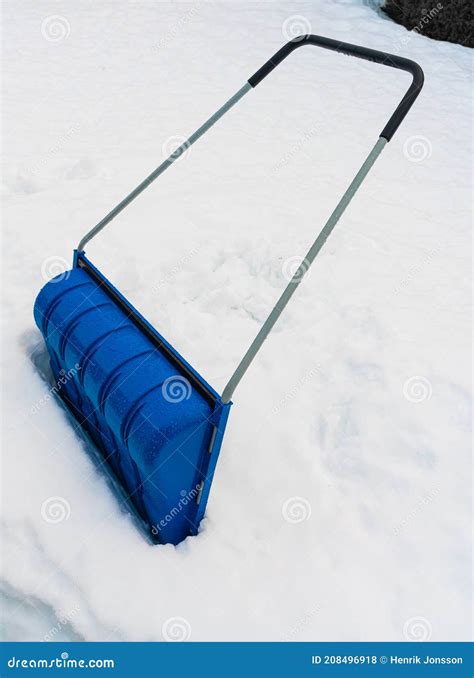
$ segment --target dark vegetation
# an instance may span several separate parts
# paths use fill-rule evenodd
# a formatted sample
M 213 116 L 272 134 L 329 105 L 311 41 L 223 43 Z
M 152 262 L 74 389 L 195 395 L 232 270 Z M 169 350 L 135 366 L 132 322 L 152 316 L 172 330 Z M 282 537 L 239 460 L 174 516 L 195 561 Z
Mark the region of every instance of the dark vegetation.
M 457 43 L 470 47 L 474 47 L 474 42 L 472 30 L 472 0 L 442 0 L 438 3 L 433 0 L 386 0 L 383 6 L 384 12 L 395 21 L 410 30 L 414 30 L 430 38 Z

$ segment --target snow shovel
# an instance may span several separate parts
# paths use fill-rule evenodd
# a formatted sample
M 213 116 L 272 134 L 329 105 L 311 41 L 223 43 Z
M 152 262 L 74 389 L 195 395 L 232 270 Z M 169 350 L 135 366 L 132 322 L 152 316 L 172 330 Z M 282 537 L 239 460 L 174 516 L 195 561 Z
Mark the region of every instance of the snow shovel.
M 99 449 L 155 542 L 177 544 L 190 535 L 196 534 L 204 514 L 234 391 L 305 274 L 384 147 L 390 140 L 417 97 L 423 85 L 423 71 L 415 62 L 402 57 L 314 35 L 299 36 L 287 43 L 247 81 L 245 85 L 123 200 L 83 237 L 74 253 L 73 268 L 49 281 L 38 295 L 34 309 L 35 320 L 45 339 L 54 378 L 62 384 L 59 393 L 86 433 Z M 365 160 L 258 333 L 220 395 L 201 376 L 150 324 L 86 257 L 84 247 L 93 238 L 244 96 L 255 87 L 294 50 L 305 45 L 313 45 L 407 71 L 413 76 L 411 84 Z

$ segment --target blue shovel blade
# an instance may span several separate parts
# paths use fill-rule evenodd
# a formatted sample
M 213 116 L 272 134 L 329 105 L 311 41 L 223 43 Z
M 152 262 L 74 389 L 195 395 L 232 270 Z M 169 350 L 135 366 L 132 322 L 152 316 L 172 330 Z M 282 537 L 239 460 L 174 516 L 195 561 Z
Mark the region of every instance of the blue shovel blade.
M 39 293 L 34 306 L 35 321 L 44 337 L 59 395 L 98 448 L 135 509 L 145 523 L 154 541 L 177 544 L 190 535 L 196 534 L 203 516 L 231 404 L 222 402 L 221 398 L 206 382 L 81 253 L 76 255 L 76 266 L 48 282 Z

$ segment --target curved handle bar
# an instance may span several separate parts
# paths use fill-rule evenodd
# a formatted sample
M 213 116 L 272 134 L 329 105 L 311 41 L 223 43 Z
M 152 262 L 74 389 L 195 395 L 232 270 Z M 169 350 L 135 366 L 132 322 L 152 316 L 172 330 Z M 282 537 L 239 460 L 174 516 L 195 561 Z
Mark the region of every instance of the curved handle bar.
M 254 88 L 290 54 L 299 47 L 309 44 L 385 65 L 411 73 L 413 77 L 412 83 L 381 133 L 380 136 L 389 141 L 405 117 L 421 90 L 424 82 L 424 75 L 420 66 L 414 61 L 395 55 L 364 47 L 320 36 L 309 34 L 295 38 L 286 44 L 253 75 L 247 82 Z
M 306 44 L 310 44 L 410 72 L 413 77 L 412 83 L 381 133 L 379 138 L 310 248 L 302 263 L 286 287 L 231 377 L 222 394 L 222 402 L 229 402 L 235 389 L 309 268 L 383 149 L 398 128 L 413 104 L 421 90 L 424 80 L 423 71 L 418 64 L 408 59 L 368 48 L 314 35 L 305 35 L 294 39 L 286 44 L 251 77 L 245 85 L 222 106 L 178 148 L 167 158 L 93 228 L 82 238 L 75 252 L 75 266 L 79 261 L 79 256 L 84 250 L 84 246 L 159 176 L 184 153 L 249 91 L 259 83 L 294 50 Z
M 94 237 L 178 158 L 184 153 L 249 91 L 265 78 L 268 74 L 292 52 L 300 46 L 310 44 L 364 59 L 383 64 L 410 72 L 414 77 L 411 85 L 387 124 L 383 130 L 380 136 L 389 141 L 408 112 L 422 88 L 424 79 L 423 72 L 419 65 L 408 59 L 368 48 L 314 35 L 305 35 L 294 39 L 286 44 L 250 78 L 246 84 L 233 96 L 150 174 L 128 195 L 105 216 L 99 223 L 86 233 L 77 246 L 77 251 L 82 252 L 86 244 Z

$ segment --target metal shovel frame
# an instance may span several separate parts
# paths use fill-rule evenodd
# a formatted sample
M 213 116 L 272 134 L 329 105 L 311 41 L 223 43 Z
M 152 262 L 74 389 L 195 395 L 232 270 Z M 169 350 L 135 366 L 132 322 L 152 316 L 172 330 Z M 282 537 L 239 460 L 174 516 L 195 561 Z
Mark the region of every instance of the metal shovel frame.
M 424 78 L 422 68 L 414 61 L 395 55 L 315 35 L 305 35 L 296 38 L 286 44 L 251 77 L 244 86 L 240 89 L 163 162 L 81 239 L 75 251 L 74 264 L 100 276 L 102 285 L 106 284 L 111 292 L 118 294 L 85 257 L 84 250 L 87 243 L 93 238 L 184 153 L 246 94 L 253 89 L 277 66 L 297 48 L 307 45 L 316 46 L 409 72 L 413 78 L 410 86 L 380 134 L 375 144 L 324 226 L 311 246 L 299 267 L 286 287 L 229 380 L 220 399 L 223 404 L 229 403 L 236 388 L 276 322 L 337 223 L 385 146 L 391 139 L 413 104 L 422 89 Z M 120 294 L 120 299 L 127 305 L 128 313 L 135 314 L 135 320 L 148 332 L 157 333 Z M 199 375 L 171 348 L 175 357 L 181 360 L 181 366 L 195 379 Z M 214 398 L 218 395 L 200 378 L 200 384 L 211 390 Z M 158 337 L 162 343 L 164 338 Z

